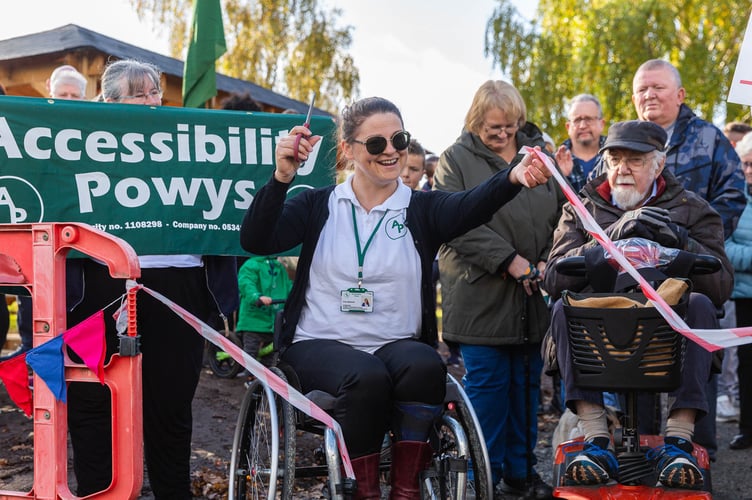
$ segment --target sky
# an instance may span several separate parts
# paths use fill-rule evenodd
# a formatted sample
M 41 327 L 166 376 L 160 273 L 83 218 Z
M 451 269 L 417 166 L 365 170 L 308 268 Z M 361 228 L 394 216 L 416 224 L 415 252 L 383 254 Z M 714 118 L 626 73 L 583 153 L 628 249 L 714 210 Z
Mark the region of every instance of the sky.
M 486 24 L 499 0 L 381 0 L 377 2 L 354 0 L 320 0 L 325 7 L 339 7 L 342 11 L 338 26 L 353 26 L 353 42 L 350 52 L 360 72 L 360 97 L 381 96 L 394 102 L 401 110 L 406 128 L 426 148 L 438 154 L 455 141 L 461 130 L 464 118 L 477 88 L 487 79 L 505 79 L 483 54 Z M 140 21 L 127 0 L 25 0 L 21 2 L 6 2 L 0 21 L 0 40 L 52 29 L 71 23 L 167 56 L 167 36 L 157 32 L 150 22 Z M 520 13 L 529 19 L 534 15 L 537 0 L 514 0 Z

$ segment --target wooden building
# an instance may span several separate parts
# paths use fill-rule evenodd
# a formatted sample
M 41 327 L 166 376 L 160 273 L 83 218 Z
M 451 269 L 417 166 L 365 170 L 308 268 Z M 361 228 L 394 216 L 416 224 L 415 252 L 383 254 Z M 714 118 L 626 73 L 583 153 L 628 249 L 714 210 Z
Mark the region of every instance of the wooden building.
M 4 86 L 8 95 L 39 97 L 48 97 L 46 83 L 52 71 L 60 65 L 69 64 L 77 69 L 88 79 L 86 99 L 93 99 L 100 91 L 99 77 L 109 61 L 129 58 L 155 64 L 162 72 L 163 105 L 182 106 L 182 85 L 184 61 L 159 54 L 109 37 L 73 24 L 69 24 L 59 28 L 0 41 L 0 81 Z M 304 115 L 309 104 L 295 100 L 247 81 L 218 74 L 217 79 L 218 94 L 208 105 L 212 108 L 219 108 L 225 98 L 234 93 L 248 93 L 268 112 L 280 112 L 291 109 Z M 314 114 L 331 115 L 324 110 L 316 109 Z

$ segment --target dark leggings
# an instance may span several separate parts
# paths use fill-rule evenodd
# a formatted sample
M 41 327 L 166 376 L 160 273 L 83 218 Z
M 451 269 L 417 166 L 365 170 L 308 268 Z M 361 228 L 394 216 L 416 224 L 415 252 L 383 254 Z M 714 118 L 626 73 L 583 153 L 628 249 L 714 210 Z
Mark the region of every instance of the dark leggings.
M 435 349 L 419 341 L 406 339 L 387 344 L 372 355 L 355 349 L 341 342 L 330 340 L 308 340 L 295 343 L 284 352 L 282 359 L 293 368 L 301 382 L 303 394 L 317 388 L 336 396 L 336 405 L 332 415 L 341 426 L 349 453 L 354 458 L 379 451 L 392 414 L 393 402 L 416 402 L 435 405 L 443 403 L 446 386 L 446 367 Z

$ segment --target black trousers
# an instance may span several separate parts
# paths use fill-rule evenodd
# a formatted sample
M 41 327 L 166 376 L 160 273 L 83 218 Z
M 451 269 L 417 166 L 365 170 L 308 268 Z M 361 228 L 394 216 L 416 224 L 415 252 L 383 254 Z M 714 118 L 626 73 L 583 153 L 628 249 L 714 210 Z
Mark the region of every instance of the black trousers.
M 443 403 L 446 387 L 446 367 L 435 349 L 422 342 L 405 339 L 386 344 L 373 354 L 357 350 L 341 342 L 330 340 L 310 340 L 294 343 L 284 352 L 282 359 L 292 367 L 300 379 L 303 394 L 317 388 L 336 396 L 337 402 L 332 415 L 341 426 L 349 454 L 355 458 L 379 451 L 390 422 L 394 402 L 415 402 L 436 405 Z
M 737 352 L 739 359 L 739 364 L 737 370 L 739 381 L 740 411 L 739 432 L 748 435 L 752 435 L 752 344 L 738 345 Z M 748 298 L 734 299 L 736 306 L 736 321 L 737 327 L 745 327 L 752 326 L 752 299 Z
M 2 300 L 2 304 L 0 304 L 0 348 L 1 350 L 6 341 L 9 327 L 9 312 L 6 301 L 5 294 L 0 294 L 0 300 Z
M 17 322 L 18 329 L 22 345 L 27 350 L 33 348 L 33 334 L 32 327 L 33 317 L 32 300 L 30 296 L 19 295 L 17 298 L 18 305 Z
M 156 499 L 190 499 L 190 465 L 192 422 L 192 402 L 201 371 L 204 340 L 196 331 L 160 302 L 144 292 L 139 292 L 137 299 L 137 325 L 142 347 L 143 419 L 145 461 L 150 485 Z M 110 484 L 112 476 L 111 415 L 111 398 L 109 389 L 97 383 L 70 383 L 68 390 L 68 423 L 73 451 L 74 470 L 78 484 L 77 495 L 84 496 L 104 489 Z M 161 269 L 143 269 L 140 283 L 163 294 L 200 318 L 205 319 L 210 311 L 210 300 L 203 268 L 165 268 Z M 125 293 L 125 281 L 110 278 L 105 267 L 90 260 L 85 267 L 85 300 L 68 314 L 68 325 L 73 326 Z M 117 349 L 117 333 L 109 308 L 105 313 L 108 359 Z

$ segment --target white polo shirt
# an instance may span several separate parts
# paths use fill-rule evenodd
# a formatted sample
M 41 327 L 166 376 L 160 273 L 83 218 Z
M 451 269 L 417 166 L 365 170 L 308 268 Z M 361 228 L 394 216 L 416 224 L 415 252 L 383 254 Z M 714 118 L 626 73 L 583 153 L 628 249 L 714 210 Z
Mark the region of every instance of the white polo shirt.
M 397 190 L 382 204 L 373 208 L 369 214 L 359 204 L 352 189 L 352 175 L 333 190 L 328 201 L 329 217 L 325 224 L 314 252 L 305 303 L 295 333 L 294 342 L 313 339 L 330 339 L 344 342 L 357 349 L 372 353 L 385 344 L 394 340 L 419 336 L 421 324 L 421 265 L 419 255 L 405 221 L 412 191 L 400 181 Z M 373 237 L 364 255 L 362 287 L 373 293 L 373 312 L 341 312 L 341 291 L 358 287 L 358 253 L 353 222 L 353 205 L 362 252 L 373 233 Z

